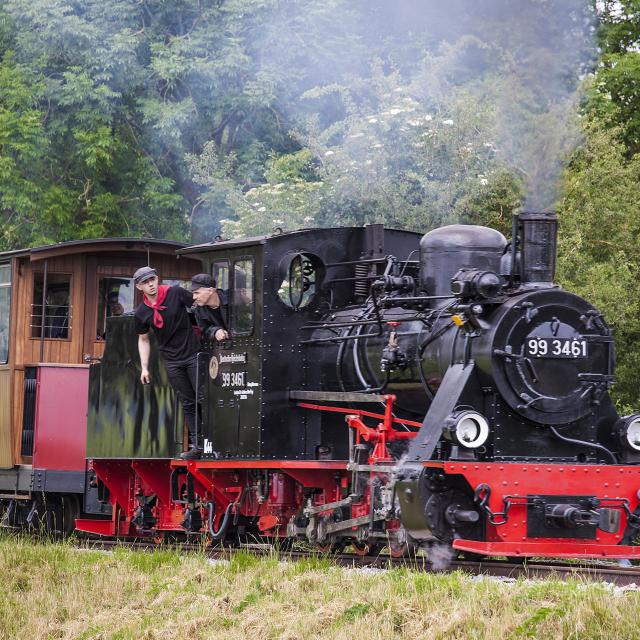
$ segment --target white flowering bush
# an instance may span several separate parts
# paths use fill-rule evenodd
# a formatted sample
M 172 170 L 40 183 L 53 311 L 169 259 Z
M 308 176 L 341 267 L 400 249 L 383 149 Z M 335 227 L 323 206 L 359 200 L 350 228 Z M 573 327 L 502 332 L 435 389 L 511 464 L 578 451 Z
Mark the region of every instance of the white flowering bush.
M 323 100 L 339 97 L 345 106 L 346 118 L 323 129 L 312 119 L 296 136 L 303 150 L 271 159 L 267 173 L 267 183 L 251 188 L 234 201 L 235 218 L 222 221 L 223 235 L 230 237 L 271 232 L 278 227 L 284 230 L 316 226 L 337 226 L 381 222 L 393 227 L 422 231 L 436 225 L 460 221 L 481 222 L 489 218 L 505 229 L 509 227 L 511 210 L 517 206 L 520 195 L 518 178 L 501 166 L 495 143 L 491 138 L 491 113 L 462 92 L 455 99 L 438 104 L 420 101 L 421 86 L 403 83 L 398 74 L 377 70 L 374 84 L 377 93 L 358 103 L 345 87 L 322 87 L 306 93 L 303 98 L 320 109 Z

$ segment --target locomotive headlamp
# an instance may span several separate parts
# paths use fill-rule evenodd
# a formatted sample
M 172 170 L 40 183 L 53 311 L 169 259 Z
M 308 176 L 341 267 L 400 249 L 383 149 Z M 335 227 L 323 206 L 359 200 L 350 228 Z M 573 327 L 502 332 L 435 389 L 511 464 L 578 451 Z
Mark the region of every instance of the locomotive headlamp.
M 453 440 L 458 444 L 466 448 L 474 449 L 483 445 L 486 441 L 489 435 L 489 425 L 486 419 L 481 414 L 471 411 L 465 411 L 451 416 L 451 426 L 449 431 Z
M 634 414 L 621 419 L 618 433 L 621 443 L 625 446 L 636 452 L 640 452 L 640 415 Z

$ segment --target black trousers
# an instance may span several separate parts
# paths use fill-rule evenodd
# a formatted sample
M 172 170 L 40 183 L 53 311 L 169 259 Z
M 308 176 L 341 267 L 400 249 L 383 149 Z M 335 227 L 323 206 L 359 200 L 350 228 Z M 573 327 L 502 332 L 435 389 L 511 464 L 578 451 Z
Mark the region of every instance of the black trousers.
M 165 361 L 166 368 L 169 380 L 178 397 L 181 402 L 188 428 L 190 444 L 197 445 L 197 432 L 201 432 L 200 428 L 196 429 L 196 408 L 198 408 L 198 427 L 202 425 L 202 413 L 199 404 L 202 399 L 202 384 L 205 361 L 203 357 L 197 367 L 198 354 L 194 355 L 185 361 Z

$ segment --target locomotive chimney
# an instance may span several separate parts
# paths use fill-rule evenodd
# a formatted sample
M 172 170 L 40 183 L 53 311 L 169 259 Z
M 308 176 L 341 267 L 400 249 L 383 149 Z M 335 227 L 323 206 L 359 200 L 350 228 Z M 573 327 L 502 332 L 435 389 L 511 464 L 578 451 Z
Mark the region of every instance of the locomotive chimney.
M 518 223 L 521 247 L 521 272 L 522 282 L 537 283 L 553 283 L 555 276 L 557 232 L 558 224 L 557 216 L 553 213 L 520 213 Z

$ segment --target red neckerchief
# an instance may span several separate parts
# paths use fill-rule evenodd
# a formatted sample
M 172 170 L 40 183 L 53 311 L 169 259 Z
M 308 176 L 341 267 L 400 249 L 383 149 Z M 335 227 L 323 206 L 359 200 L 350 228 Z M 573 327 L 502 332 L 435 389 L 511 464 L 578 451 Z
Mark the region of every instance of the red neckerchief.
M 154 326 L 160 329 L 164 326 L 164 321 L 160 311 L 165 309 L 168 307 L 161 306 L 165 299 L 170 286 L 168 285 L 159 285 L 158 292 L 155 302 L 151 303 L 145 294 L 143 297 L 143 302 L 153 310 L 153 322 Z

